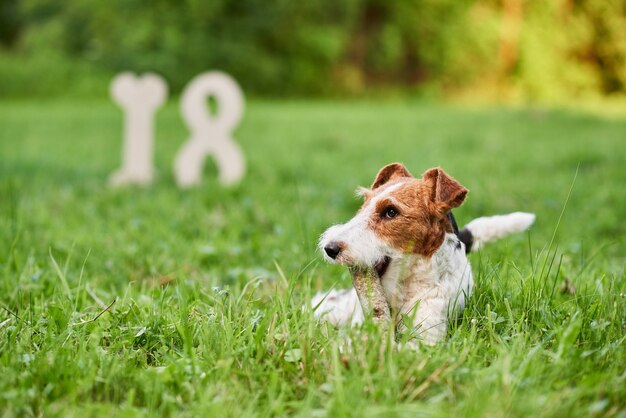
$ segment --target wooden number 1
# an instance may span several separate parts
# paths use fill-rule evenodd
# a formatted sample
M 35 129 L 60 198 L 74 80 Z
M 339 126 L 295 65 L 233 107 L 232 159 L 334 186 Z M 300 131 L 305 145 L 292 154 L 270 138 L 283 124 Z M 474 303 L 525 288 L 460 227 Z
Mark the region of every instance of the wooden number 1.
M 154 115 L 157 109 L 164 103 L 167 96 L 167 86 L 164 80 L 158 75 L 149 73 L 141 77 L 135 77 L 132 73 L 126 72 L 116 76 L 111 85 L 111 96 L 124 111 L 124 140 L 122 158 L 122 167 L 110 177 L 110 182 L 113 186 L 128 184 L 138 184 L 143 185 L 151 183 L 153 179 L 153 137 Z

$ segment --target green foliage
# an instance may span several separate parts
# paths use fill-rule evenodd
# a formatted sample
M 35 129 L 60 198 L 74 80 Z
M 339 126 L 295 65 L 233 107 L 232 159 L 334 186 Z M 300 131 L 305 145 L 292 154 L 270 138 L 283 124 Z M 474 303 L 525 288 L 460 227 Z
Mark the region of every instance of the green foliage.
M 18 35 L 21 21 L 19 11 L 18 2 L 11 0 L 0 0 L 0 46 L 11 46 L 15 41 Z
M 78 0 L 62 3 L 46 0 L 23 0 L 24 8 L 29 21 L 34 21 L 33 28 L 25 33 L 24 48 L 34 51 L 47 50 L 60 50 L 70 56 L 80 57 L 112 71 L 131 69 L 138 71 L 157 71 L 164 74 L 175 90 L 179 90 L 194 75 L 209 68 L 225 69 L 243 83 L 244 89 L 280 95 L 291 91 L 318 92 L 326 88 L 325 74 L 332 63 L 338 60 L 347 40 L 341 28 L 349 25 L 355 13 L 354 2 L 319 1 L 309 3 L 278 1 L 261 3 L 257 0 L 204 2 L 191 0 L 182 3 L 163 1 L 129 1 L 119 0 L 108 2 Z
M 122 113 L 109 101 L 38 100 L 0 101 L 0 395 L 0 416 L 15 416 L 452 416 L 623 417 L 625 393 L 626 253 L 625 141 L 626 121 L 559 112 L 496 110 L 469 111 L 412 103 L 249 102 L 245 120 L 235 135 L 248 156 L 249 174 L 240 186 L 224 190 L 217 185 L 214 167 L 208 163 L 204 185 L 190 191 L 177 190 L 171 172 L 172 157 L 187 134 L 173 102 L 159 112 L 156 148 L 157 181 L 149 188 L 106 189 L 106 178 L 119 164 Z M 370 184 L 379 166 L 399 159 L 416 174 L 440 164 L 471 190 L 468 201 L 455 212 L 460 225 L 480 215 L 526 210 L 538 214 L 530 235 L 511 236 L 471 256 L 477 286 L 468 306 L 442 343 L 416 352 L 387 345 L 388 336 L 369 324 L 362 329 L 338 330 L 315 323 L 310 311 L 301 309 L 314 291 L 351 285 L 346 269 L 322 263 L 316 248 L 317 237 L 328 225 L 348 219 L 360 204 L 353 194 L 355 186 Z M 576 170 L 578 174 L 562 220 L 554 232 Z
M 508 0 L 417 0 L 397 1 L 369 0 L 319 0 L 303 2 L 280 0 L 218 0 L 214 1 L 122 0 L 101 1 L 93 0 L 0 0 L 0 41 L 12 50 L 3 59 L 9 61 L 0 79 L 0 93 L 14 94 L 12 85 L 28 77 L 31 92 L 48 93 L 50 88 L 34 75 L 42 68 L 37 65 L 53 56 L 48 66 L 63 69 L 81 63 L 70 78 L 89 86 L 100 80 L 91 68 L 110 75 L 123 70 L 159 72 L 167 78 L 174 92 L 178 92 L 195 74 L 208 69 L 223 69 L 239 79 L 246 92 L 273 96 L 363 94 L 374 89 L 434 90 L 447 95 L 471 94 L 475 97 L 508 100 L 557 101 L 626 93 L 626 0 L 538 1 Z M 58 90 L 75 90 L 70 80 L 61 76 Z M 34 66 L 26 77 L 18 71 L 23 63 Z
M 47 50 L 32 55 L 24 54 L 9 54 L 0 50 L 0 97 L 12 96 L 16 97 L 33 96 L 62 96 L 69 92 L 74 96 L 95 96 L 106 97 L 111 78 L 111 74 L 104 70 L 97 68 L 83 61 L 75 59 L 70 59 L 53 51 Z

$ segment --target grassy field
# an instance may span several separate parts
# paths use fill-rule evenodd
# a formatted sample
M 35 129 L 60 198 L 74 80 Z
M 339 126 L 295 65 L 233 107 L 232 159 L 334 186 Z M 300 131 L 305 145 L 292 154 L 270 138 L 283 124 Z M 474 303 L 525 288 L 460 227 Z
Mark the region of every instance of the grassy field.
M 285 416 L 568 416 L 626 416 L 626 120 L 547 110 L 462 109 L 414 103 L 251 102 L 236 135 L 249 159 L 249 174 L 240 186 L 225 190 L 216 185 L 214 164 L 208 161 L 203 186 L 184 192 L 175 188 L 171 168 L 175 152 L 188 135 L 173 100 L 158 115 L 156 154 L 158 177 L 152 188 L 105 188 L 107 177 L 120 163 L 122 113 L 108 101 L 0 101 L 0 416 Z M 369 185 L 381 165 L 401 160 L 416 174 L 439 164 L 471 190 L 466 203 L 454 213 L 461 224 L 481 215 L 523 210 L 537 213 L 537 223 L 528 234 L 508 238 L 471 256 L 476 279 L 476 291 L 462 317 L 452 324 L 447 341 L 417 351 L 395 349 L 372 323 L 356 330 L 338 330 L 315 322 L 310 311 L 300 309 L 314 291 L 351 285 L 345 269 L 324 264 L 316 250 L 317 237 L 328 225 L 348 219 L 360 203 L 352 194 L 357 185 Z

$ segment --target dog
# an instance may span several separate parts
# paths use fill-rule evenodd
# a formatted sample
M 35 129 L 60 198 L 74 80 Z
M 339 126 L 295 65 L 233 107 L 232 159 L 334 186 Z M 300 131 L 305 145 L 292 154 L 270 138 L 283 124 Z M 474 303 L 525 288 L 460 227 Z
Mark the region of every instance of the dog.
M 391 163 L 379 171 L 370 189 L 359 188 L 356 193 L 364 199 L 364 203 L 354 217 L 346 223 L 332 226 L 323 233 L 319 242 L 319 247 L 327 261 L 353 268 L 358 267 L 370 269 L 381 282 L 385 299 L 395 319 L 407 316 L 412 320 L 415 341 L 431 344 L 439 342 L 446 337 L 448 319 L 462 310 L 472 292 L 473 276 L 466 253 L 477 250 L 484 244 L 512 233 L 526 231 L 536 219 L 534 214 L 521 212 L 475 219 L 459 231 L 451 210 L 460 206 L 466 198 L 468 190 L 440 168 L 429 169 L 419 178 L 415 178 L 401 163 Z M 354 288 L 317 293 L 310 303 L 317 318 L 337 326 L 362 323 L 365 316 L 356 292 Z

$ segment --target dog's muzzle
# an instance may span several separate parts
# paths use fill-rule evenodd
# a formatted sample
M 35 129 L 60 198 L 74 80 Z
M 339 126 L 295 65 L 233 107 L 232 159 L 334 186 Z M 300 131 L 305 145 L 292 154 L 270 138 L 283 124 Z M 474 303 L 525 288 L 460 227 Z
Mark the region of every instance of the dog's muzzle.
M 324 252 L 330 260 L 350 266 L 354 261 L 349 259 L 352 257 L 346 258 L 344 254 L 347 248 L 346 243 L 342 241 L 331 241 L 322 247 Z M 386 256 L 373 264 L 369 264 L 367 267 L 371 268 L 375 271 L 379 278 L 384 275 L 391 262 L 390 256 Z M 354 264 L 361 264 L 357 262 Z
M 335 260 L 339 257 L 342 252 L 344 248 L 344 244 L 341 242 L 332 241 L 324 246 L 323 250 L 330 259 Z M 373 266 L 373 267 L 379 278 L 383 276 L 387 270 L 392 259 L 388 256 L 386 256 Z

